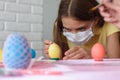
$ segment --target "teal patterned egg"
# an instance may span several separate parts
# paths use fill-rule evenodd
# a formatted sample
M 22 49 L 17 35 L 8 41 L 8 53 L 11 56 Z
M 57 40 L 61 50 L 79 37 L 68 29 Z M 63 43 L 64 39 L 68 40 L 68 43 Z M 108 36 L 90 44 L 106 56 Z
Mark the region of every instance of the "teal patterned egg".
M 31 58 L 31 56 L 30 47 L 28 43 L 26 37 L 19 33 L 12 33 L 14 34 L 10 34 L 7 38 L 4 44 L 3 53 L 3 61 L 5 68 L 12 69 L 24 69 L 28 68 L 29 65 L 31 61 L 32 56 Z

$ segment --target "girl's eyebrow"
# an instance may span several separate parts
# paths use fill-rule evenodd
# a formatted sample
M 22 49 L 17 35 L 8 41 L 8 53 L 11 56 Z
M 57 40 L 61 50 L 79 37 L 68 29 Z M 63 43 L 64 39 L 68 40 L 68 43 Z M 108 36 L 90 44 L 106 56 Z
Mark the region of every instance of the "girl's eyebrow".
M 68 30 L 70 29 L 63 26 L 64 29 L 68 29 Z
M 87 25 L 83 25 L 77 28 L 76 29 L 76 30 L 86 28 L 89 26 Z M 65 29 L 69 30 L 71 29 L 64 26 L 62 27 Z

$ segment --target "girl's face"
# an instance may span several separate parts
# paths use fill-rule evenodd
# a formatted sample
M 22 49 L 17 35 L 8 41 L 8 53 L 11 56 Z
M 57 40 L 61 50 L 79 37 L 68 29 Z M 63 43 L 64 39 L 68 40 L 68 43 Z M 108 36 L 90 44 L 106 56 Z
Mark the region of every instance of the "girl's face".
M 80 32 L 85 31 L 91 27 L 91 23 L 93 26 L 93 21 L 84 21 L 76 20 L 75 18 L 71 17 L 63 17 L 62 20 L 63 25 L 64 29 L 64 31 L 75 33 L 79 32 L 82 31 Z

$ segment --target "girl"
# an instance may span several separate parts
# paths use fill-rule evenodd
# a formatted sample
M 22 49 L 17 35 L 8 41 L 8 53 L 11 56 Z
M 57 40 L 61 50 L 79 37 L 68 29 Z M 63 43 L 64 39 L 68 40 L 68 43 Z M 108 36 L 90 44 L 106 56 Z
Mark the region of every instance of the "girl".
M 119 33 L 118 35 L 119 30 L 111 24 L 107 23 L 104 22 L 102 17 L 100 15 L 98 10 L 94 11 L 95 12 L 90 12 L 90 9 L 99 4 L 97 2 L 96 0 L 61 0 L 60 6 L 59 7 L 58 16 L 55 22 L 53 33 L 54 40 L 53 41 L 54 42 L 58 44 L 61 47 L 63 55 L 62 54 L 62 59 L 66 60 L 71 59 L 86 59 L 91 58 L 91 49 L 94 44 L 98 42 L 102 44 L 103 44 L 106 49 L 106 58 L 119 58 L 120 56 L 120 52 L 119 37 Z M 52 41 L 46 40 L 45 43 L 44 52 L 49 58 L 48 51 L 49 46 L 52 42 Z

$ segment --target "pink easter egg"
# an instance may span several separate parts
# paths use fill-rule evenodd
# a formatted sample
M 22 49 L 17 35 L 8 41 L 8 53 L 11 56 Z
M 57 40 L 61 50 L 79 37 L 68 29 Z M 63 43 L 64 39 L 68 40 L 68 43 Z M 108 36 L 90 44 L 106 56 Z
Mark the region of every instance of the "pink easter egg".
M 104 46 L 102 44 L 98 43 L 97 43 L 92 47 L 91 52 L 92 56 L 95 61 L 102 61 L 105 55 L 105 51 L 106 53 Z

